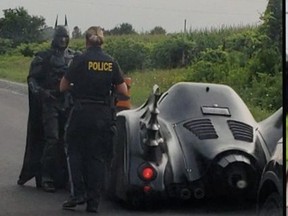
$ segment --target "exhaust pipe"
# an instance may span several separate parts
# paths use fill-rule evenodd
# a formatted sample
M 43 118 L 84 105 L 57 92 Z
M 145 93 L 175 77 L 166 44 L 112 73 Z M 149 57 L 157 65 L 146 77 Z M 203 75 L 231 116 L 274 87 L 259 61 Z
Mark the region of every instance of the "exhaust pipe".
M 186 188 L 182 188 L 184 189 L 181 189 L 180 194 L 180 198 L 184 200 L 187 200 L 191 198 L 191 193 L 190 189 Z
M 247 181 L 243 180 L 239 180 L 236 184 L 236 185 L 239 189 L 243 189 L 247 187 L 248 184 Z
M 204 188 L 199 188 L 201 187 L 197 188 L 194 190 L 194 196 L 196 199 L 200 199 L 204 198 L 205 194 L 204 190 L 202 189 Z

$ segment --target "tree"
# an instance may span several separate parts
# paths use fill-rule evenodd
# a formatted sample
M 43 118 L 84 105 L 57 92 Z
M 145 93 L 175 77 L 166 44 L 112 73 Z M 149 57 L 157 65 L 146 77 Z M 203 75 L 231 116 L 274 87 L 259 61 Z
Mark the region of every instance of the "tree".
M 161 35 L 159 34 L 165 35 L 166 34 L 166 30 L 160 26 L 157 26 L 153 28 L 150 32 L 150 34 L 155 35 Z
M 124 23 L 120 24 L 120 26 L 116 26 L 116 27 L 109 31 L 109 34 L 114 35 L 121 35 L 136 34 L 136 32 L 133 28 L 131 24 L 127 23 Z
M 80 28 L 77 26 L 76 25 L 73 29 L 72 36 L 72 38 L 76 39 L 77 38 L 81 38 L 82 34 Z
M 50 26 L 48 27 L 47 27 L 42 30 L 41 29 L 42 35 L 42 37 L 43 41 L 52 40 L 54 32 L 54 28 Z
M 42 40 L 42 30 L 46 27 L 45 20 L 43 17 L 32 16 L 28 14 L 27 10 L 22 7 L 12 9 L 11 8 L 3 10 L 4 16 L 3 18 L 0 18 L 0 37 L 11 40 L 14 47 L 21 43 L 38 42 Z
M 263 31 L 264 35 L 265 33 L 271 40 L 271 41 L 275 42 L 280 51 L 282 52 L 282 31 L 283 27 L 282 23 L 283 13 L 282 1 L 280 0 L 269 0 L 268 4 L 263 16 L 261 18 L 264 22 L 260 29 Z

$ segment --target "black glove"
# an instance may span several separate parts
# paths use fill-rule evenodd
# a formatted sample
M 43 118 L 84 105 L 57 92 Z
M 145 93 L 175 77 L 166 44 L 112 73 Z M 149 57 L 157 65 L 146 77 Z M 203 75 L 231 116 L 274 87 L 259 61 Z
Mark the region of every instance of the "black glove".
M 29 79 L 28 83 L 30 91 L 34 94 L 37 95 L 39 95 L 40 91 L 41 88 L 33 78 Z
M 56 97 L 53 95 L 51 90 L 47 90 L 46 88 L 46 90 L 42 88 L 39 88 L 39 95 L 45 99 L 48 98 L 52 98 L 50 99 L 56 100 Z
M 64 109 L 68 111 L 69 111 L 69 109 L 73 106 L 74 102 L 73 104 L 73 98 L 70 92 L 65 92 L 64 95 Z

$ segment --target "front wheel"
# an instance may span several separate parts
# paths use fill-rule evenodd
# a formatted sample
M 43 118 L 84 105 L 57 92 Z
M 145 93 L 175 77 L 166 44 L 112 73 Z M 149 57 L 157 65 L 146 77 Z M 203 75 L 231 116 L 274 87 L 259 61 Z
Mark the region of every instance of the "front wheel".
M 275 193 L 270 194 L 267 198 L 264 203 L 261 207 L 260 209 L 259 216 L 282 216 L 283 214 L 283 202 L 279 194 L 274 192 Z

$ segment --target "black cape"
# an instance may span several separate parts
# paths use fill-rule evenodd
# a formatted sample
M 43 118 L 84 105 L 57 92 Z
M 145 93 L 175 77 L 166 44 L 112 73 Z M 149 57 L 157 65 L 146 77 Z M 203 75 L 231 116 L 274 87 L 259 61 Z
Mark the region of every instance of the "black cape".
M 22 185 L 34 177 L 35 177 L 36 181 L 36 186 L 39 187 L 41 186 L 41 159 L 44 146 L 43 134 L 42 115 L 42 107 L 41 103 L 40 98 L 32 94 L 30 90 L 28 92 L 29 106 L 29 110 L 27 128 L 26 144 L 24 157 L 22 169 L 19 177 L 18 184 Z

